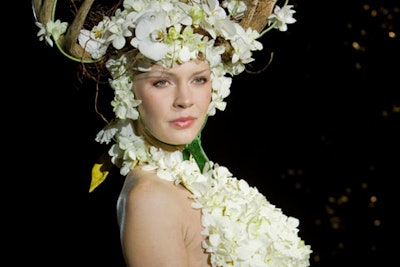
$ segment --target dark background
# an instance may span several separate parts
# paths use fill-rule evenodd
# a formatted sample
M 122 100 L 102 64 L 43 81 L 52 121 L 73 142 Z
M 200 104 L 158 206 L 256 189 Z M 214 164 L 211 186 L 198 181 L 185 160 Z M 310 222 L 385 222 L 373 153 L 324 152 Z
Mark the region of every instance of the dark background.
M 385 262 L 397 259 L 394 249 L 398 248 L 394 223 L 398 214 L 397 185 L 400 174 L 400 83 L 400 40 L 399 2 L 385 0 L 359 0 L 319 1 L 291 0 L 295 6 L 297 23 L 290 25 L 286 33 L 270 32 L 263 37 L 264 50 L 254 56 L 262 67 L 273 51 L 273 62 L 263 73 L 255 75 L 246 73 L 234 78 L 226 110 L 210 118 L 203 134 L 203 145 L 210 159 L 229 168 L 236 177 L 245 179 L 266 195 L 270 202 L 278 206 L 287 214 L 300 219 L 300 236 L 312 247 L 311 266 L 322 267 L 351 265 L 364 266 L 380 266 Z M 4 220 L 13 228 L 5 228 L 10 240 L 7 247 L 18 254 L 12 256 L 13 266 L 19 266 L 24 262 L 47 266 L 123 266 L 115 214 L 116 200 L 123 178 L 114 174 L 92 193 L 88 194 L 91 167 L 96 158 L 108 148 L 93 141 L 94 137 L 104 124 L 94 110 L 94 85 L 87 81 L 82 86 L 75 75 L 75 65 L 56 50 L 37 40 L 33 17 L 29 4 L 22 7 L 24 24 L 10 29 L 18 38 L 5 38 L 3 44 L 11 48 L 4 51 L 6 58 L 3 63 L 7 69 L 4 105 L 7 111 L 4 126 L 6 157 L 11 160 L 4 167 L 12 170 L 10 177 L 12 183 L 4 193 L 12 203 L 9 216 Z

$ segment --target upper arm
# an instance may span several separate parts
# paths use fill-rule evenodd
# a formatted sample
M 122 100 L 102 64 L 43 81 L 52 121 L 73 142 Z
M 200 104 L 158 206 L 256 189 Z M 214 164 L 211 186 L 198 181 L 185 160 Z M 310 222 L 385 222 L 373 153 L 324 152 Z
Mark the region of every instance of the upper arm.
M 188 265 L 181 223 L 179 221 L 179 212 L 173 192 L 162 183 L 144 182 L 136 185 L 129 194 L 126 202 L 125 213 L 124 231 L 122 234 L 122 243 L 127 266 L 133 266 L 159 267 L 166 266 L 182 267 Z

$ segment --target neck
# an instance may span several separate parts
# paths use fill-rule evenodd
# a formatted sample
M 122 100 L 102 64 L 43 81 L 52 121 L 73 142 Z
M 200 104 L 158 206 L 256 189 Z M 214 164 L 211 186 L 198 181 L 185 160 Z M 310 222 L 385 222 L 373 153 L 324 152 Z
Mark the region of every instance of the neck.
M 138 134 L 142 135 L 149 144 L 162 149 L 170 152 L 180 150 L 178 151 L 182 151 L 184 160 L 189 159 L 190 155 L 192 155 L 201 171 L 203 171 L 205 165 L 209 160 L 203 149 L 201 145 L 201 132 L 205 125 L 207 121 L 208 116 L 203 124 L 202 128 L 199 133 L 196 137 L 190 144 L 182 145 L 177 145 L 169 144 L 159 140 L 155 137 L 151 133 L 145 126 L 143 122 L 140 117 L 135 123 L 135 128 L 138 132 Z
M 182 151 L 185 147 L 187 145 L 176 145 L 167 143 L 160 140 L 155 137 L 146 127 L 140 117 L 138 118 L 136 125 L 138 127 L 135 127 L 140 135 L 142 135 L 149 144 L 153 146 L 158 147 L 164 150 L 172 152 L 178 150 Z

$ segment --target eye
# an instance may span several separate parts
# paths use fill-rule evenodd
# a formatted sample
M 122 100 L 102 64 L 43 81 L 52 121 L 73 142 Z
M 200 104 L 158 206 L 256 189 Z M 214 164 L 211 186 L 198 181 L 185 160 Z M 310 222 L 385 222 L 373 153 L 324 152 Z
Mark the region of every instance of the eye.
M 158 80 L 154 82 L 153 85 L 153 86 L 158 87 L 164 87 L 168 85 L 168 81 L 166 80 Z
M 207 82 L 209 80 L 205 77 L 198 77 L 194 79 L 194 83 L 199 84 L 203 84 Z

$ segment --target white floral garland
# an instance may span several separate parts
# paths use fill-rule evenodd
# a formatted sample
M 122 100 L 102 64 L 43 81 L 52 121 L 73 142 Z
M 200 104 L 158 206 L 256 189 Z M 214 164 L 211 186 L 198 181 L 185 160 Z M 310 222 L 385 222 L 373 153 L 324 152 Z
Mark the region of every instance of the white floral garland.
M 265 196 L 260 193 L 255 187 L 250 187 L 246 181 L 232 176 L 227 168 L 210 162 L 203 173 L 201 173 L 194 159 L 184 160 L 181 151 L 169 152 L 153 146 L 147 146 L 139 136 L 131 135 L 131 140 L 135 140 L 131 145 L 137 153 L 135 157 L 139 166 L 142 165 L 144 170 L 155 170 L 159 178 L 183 184 L 192 194 L 193 201 L 192 208 L 202 209 L 202 224 L 204 229 L 201 233 L 207 237 L 202 244 L 203 248 L 211 254 L 211 264 L 215 267 L 226 266 L 249 267 L 304 267 L 309 266 L 309 257 L 312 252 L 310 246 L 305 244 L 298 234 L 299 219 L 284 215 L 280 209 L 269 203 Z

